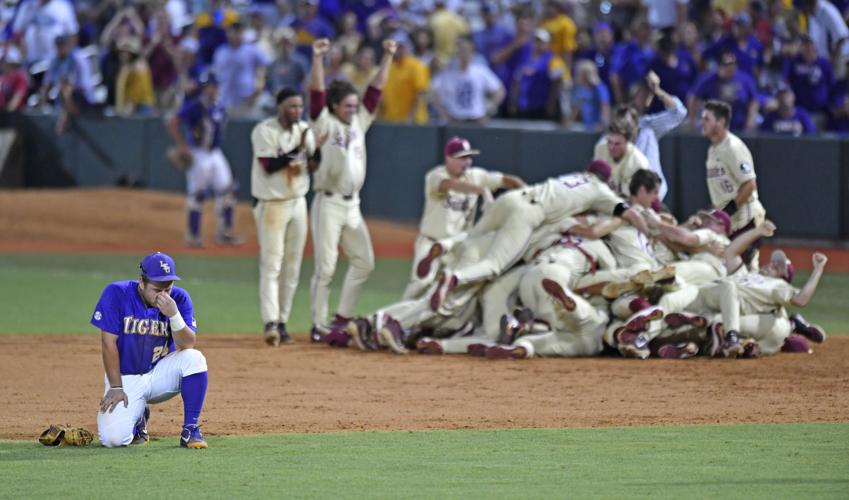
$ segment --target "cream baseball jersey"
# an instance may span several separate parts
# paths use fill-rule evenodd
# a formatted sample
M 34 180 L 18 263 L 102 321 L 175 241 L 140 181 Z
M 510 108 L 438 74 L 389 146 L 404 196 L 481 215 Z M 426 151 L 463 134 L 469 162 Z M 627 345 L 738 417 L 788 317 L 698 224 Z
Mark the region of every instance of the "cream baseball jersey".
M 438 240 L 453 236 L 467 230 L 474 221 L 475 209 L 479 196 L 475 193 L 463 193 L 452 191 L 440 192 L 439 187 L 442 182 L 451 178 L 445 166 L 441 165 L 426 173 L 425 182 L 425 204 L 420 226 L 420 233 L 434 240 Z M 493 191 L 501 187 L 503 182 L 503 173 L 491 171 L 478 167 L 469 167 L 458 180 Z
M 309 188 L 309 176 L 306 170 L 307 162 L 306 154 L 314 154 L 316 144 L 314 136 L 305 120 L 293 124 L 291 130 L 284 129 L 276 117 L 271 117 L 260 122 L 252 130 L 251 139 L 253 155 L 251 178 L 251 193 L 254 198 L 261 200 L 288 200 L 306 195 Z M 300 145 L 304 134 L 306 134 L 304 141 L 305 151 L 301 151 L 298 157 L 284 169 L 270 174 L 260 164 L 259 158 L 274 158 L 279 157 L 295 149 Z

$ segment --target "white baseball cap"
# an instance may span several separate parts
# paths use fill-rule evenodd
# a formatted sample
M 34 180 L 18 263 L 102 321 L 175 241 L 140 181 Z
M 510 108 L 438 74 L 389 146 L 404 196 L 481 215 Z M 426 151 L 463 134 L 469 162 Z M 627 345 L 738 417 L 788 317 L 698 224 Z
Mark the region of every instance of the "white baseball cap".
M 3 55 L 2 60 L 8 63 L 15 64 L 20 64 L 22 60 L 22 56 L 20 50 L 15 46 L 7 46 L 4 51 Z

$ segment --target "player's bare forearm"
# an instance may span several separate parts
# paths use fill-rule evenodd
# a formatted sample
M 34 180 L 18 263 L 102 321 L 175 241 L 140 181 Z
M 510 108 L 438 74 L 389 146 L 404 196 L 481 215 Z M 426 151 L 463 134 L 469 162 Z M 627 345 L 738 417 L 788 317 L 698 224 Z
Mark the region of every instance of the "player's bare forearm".
M 397 49 L 397 43 L 392 40 L 384 40 L 383 44 L 384 52 L 379 69 L 370 83 L 370 86 L 382 91 L 387 79 L 389 71 L 395 52 Z
M 815 293 L 825 268 L 828 259 L 825 254 L 818 252 L 813 255 L 813 270 L 807 281 L 800 291 L 795 295 L 791 301 L 792 306 L 805 307 L 813 297 Z
M 670 224 L 663 222 L 659 222 L 658 227 L 662 235 L 671 242 L 688 248 L 692 250 L 698 247 L 699 241 L 697 236 L 687 229 L 679 226 Z
M 593 225 L 582 223 L 576 224 L 569 229 L 569 232 L 579 236 L 596 239 L 602 238 L 621 226 L 623 222 L 622 218 L 612 217 L 603 221 Z
M 104 367 L 104 371 L 107 377 L 110 387 L 122 386 L 122 382 L 120 370 L 120 360 L 117 343 L 118 336 L 101 330 L 102 359 Z
M 169 134 L 174 141 L 177 146 L 182 147 L 186 147 L 186 143 L 180 131 L 179 117 L 175 114 L 168 120 L 166 128 L 167 128 Z
M 740 256 L 744 252 L 760 238 L 773 236 L 776 226 L 770 221 L 766 219 L 762 224 L 739 235 L 731 241 L 729 245 L 725 248 L 723 256 L 725 260 L 726 268 L 729 274 L 740 267 L 743 263 Z
M 309 87 L 311 91 L 320 92 L 325 92 L 323 58 L 328 49 L 330 43 L 328 39 L 318 39 L 313 44 L 312 62 L 310 74 L 310 83 Z
M 526 183 L 522 179 L 518 177 L 513 175 L 509 175 L 505 174 L 502 179 L 502 188 L 507 189 L 514 189 L 526 186 Z
M 650 232 L 649 228 L 644 219 L 641 215 L 632 209 L 629 208 L 622 213 L 621 217 L 627 221 L 641 232 L 648 235 Z
M 735 200 L 736 206 L 738 209 L 746 204 L 749 200 L 757 188 L 756 179 L 750 179 L 742 184 L 739 189 L 737 197 Z
M 440 182 L 437 190 L 441 193 L 446 193 L 449 191 L 464 193 L 481 194 L 484 188 L 464 181 L 452 179 L 445 179 Z
M 181 330 L 177 332 L 172 332 L 175 343 L 179 350 L 190 349 L 194 347 L 196 340 L 196 334 L 187 326 Z

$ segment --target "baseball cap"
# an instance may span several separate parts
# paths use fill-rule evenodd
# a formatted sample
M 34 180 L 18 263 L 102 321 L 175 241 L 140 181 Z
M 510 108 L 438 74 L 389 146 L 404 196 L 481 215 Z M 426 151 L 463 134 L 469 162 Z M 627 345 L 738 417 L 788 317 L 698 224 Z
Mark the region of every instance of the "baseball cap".
M 751 25 L 752 20 L 748 13 L 744 12 L 741 12 L 735 15 L 733 19 L 736 24 Z
M 786 256 L 785 252 L 779 249 L 773 251 L 771 258 L 771 263 L 776 264 L 780 268 L 784 269 L 784 273 L 781 277 L 790 284 L 794 274 L 794 268 L 790 259 Z
M 460 158 L 468 156 L 474 156 L 480 154 L 480 150 L 472 149 L 469 141 L 463 138 L 455 136 L 448 140 L 444 148 L 444 155 L 453 158 Z
M 611 167 L 607 161 L 601 160 L 593 160 L 588 166 L 586 170 L 597 175 L 599 177 L 606 183 L 609 179 L 612 171 Z
M 17 47 L 13 46 L 7 46 L 3 54 L 3 60 L 10 64 L 20 64 L 22 60 L 21 52 Z
M 538 28 L 535 33 L 535 38 L 545 43 L 549 43 L 551 38 L 550 35 L 547 30 L 546 30 L 542 28 Z
M 725 232 L 726 236 L 731 234 L 732 225 L 730 216 L 726 212 L 721 209 L 715 209 L 710 211 L 706 210 L 701 210 L 697 213 L 700 215 L 711 218 L 720 223 L 721 223 Z
M 141 270 L 141 276 L 152 281 L 163 282 L 181 280 L 176 274 L 176 267 L 173 259 L 166 254 L 159 252 L 155 252 L 144 257 L 139 266 Z
M 593 28 L 593 33 L 599 32 L 602 31 L 606 31 L 611 33 L 614 31 L 613 30 L 610 24 L 604 21 L 597 21 Z

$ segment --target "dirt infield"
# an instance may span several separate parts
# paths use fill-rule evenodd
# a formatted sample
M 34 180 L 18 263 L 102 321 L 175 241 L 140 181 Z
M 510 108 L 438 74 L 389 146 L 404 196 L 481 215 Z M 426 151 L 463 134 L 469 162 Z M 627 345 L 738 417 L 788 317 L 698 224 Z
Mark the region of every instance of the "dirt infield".
M 784 354 L 757 360 L 638 361 L 609 358 L 581 359 L 542 359 L 496 362 L 459 356 L 434 357 L 361 352 L 310 344 L 300 335 L 296 344 L 271 350 L 256 335 L 202 337 L 198 346 L 210 360 L 210 390 L 203 419 L 208 435 L 355 430 L 624 426 L 631 425 L 849 421 L 849 337 L 831 338 L 812 355 Z M 182 196 L 149 192 L 102 189 L 67 191 L 0 191 L 0 251 L 107 252 L 146 252 L 152 248 L 178 253 L 255 255 L 257 251 L 250 208 L 239 206 L 236 223 L 248 243 L 244 247 L 188 250 L 182 247 L 184 214 Z M 96 408 L 102 389 L 102 369 L 97 335 L 66 337 L 0 336 L 0 402 L 0 439 L 32 439 L 48 424 L 66 422 L 95 429 Z M 379 222 L 369 222 L 378 256 L 410 257 L 415 229 Z M 176 438 L 183 410 L 178 399 L 154 407 L 150 428 L 154 437 Z M 215 225 L 209 206 L 203 229 L 210 244 Z
M 757 360 L 628 360 L 615 358 L 494 361 L 458 356 L 391 355 L 312 345 L 302 337 L 293 345 L 272 349 L 264 345 L 258 335 L 203 338 L 200 345 L 210 365 L 210 387 L 203 419 L 205 432 L 211 435 L 298 432 L 485 428 L 576 427 L 685 424 L 821 422 L 849 422 L 849 338 L 832 338 L 812 354 L 783 354 Z M 4 408 L 0 415 L 0 439 L 33 439 L 49 422 L 67 422 L 95 429 L 97 403 L 102 390 L 102 372 L 97 335 L 69 337 L 0 337 L 0 398 Z M 182 420 L 182 403 L 177 399 L 152 407 L 151 431 L 154 436 L 175 439 Z M 61 355 L 44 356 L 47 344 L 51 353 Z

